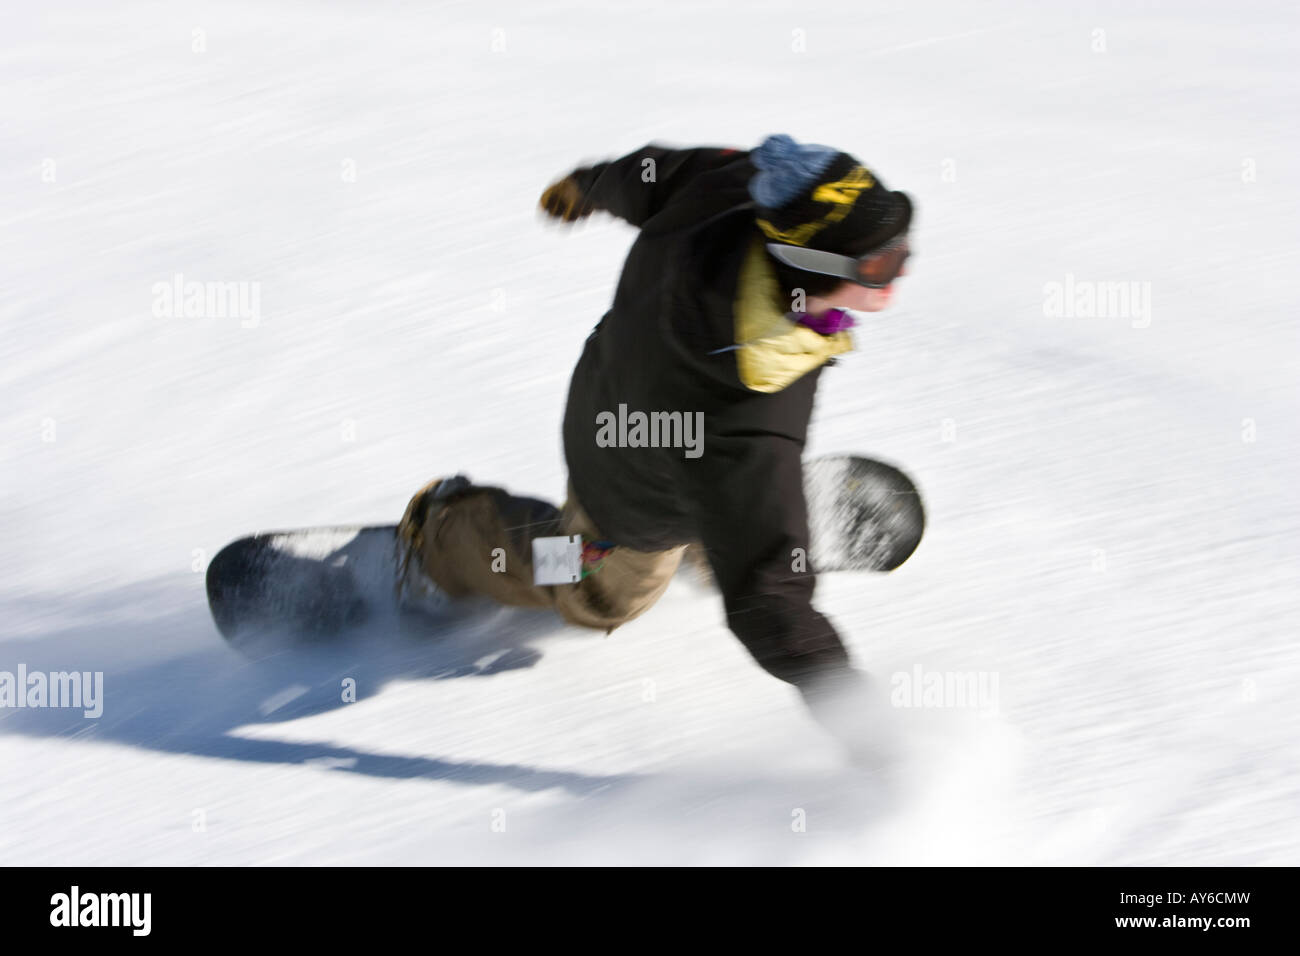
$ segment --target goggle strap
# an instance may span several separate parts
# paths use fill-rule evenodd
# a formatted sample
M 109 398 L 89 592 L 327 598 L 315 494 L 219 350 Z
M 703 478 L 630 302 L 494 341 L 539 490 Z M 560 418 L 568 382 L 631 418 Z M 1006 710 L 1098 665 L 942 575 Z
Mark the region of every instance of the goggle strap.
M 770 254 L 785 264 L 801 270 L 853 280 L 857 274 L 857 260 L 838 254 L 780 243 L 768 242 L 766 247 Z
M 895 266 L 901 270 L 901 264 L 908 256 L 908 236 L 904 233 L 885 244 L 857 258 L 809 248 L 774 242 L 765 243 L 767 250 L 778 260 L 797 269 L 814 273 L 828 275 L 876 288 L 883 288 L 896 274 L 883 282 L 863 281 L 863 266 L 870 260 L 878 261 L 882 258 L 902 250 L 902 254 Z

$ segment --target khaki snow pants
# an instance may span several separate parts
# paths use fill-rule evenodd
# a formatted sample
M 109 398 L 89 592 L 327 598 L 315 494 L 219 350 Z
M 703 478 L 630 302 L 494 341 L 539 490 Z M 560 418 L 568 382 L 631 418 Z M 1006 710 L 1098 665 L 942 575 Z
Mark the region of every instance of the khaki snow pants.
M 602 539 L 598 530 L 568 488 L 568 497 L 561 510 L 535 499 L 512 496 L 500 488 L 471 486 L 439 496 L 440 478 L 428 484 L 413 496 L 399 525 L 398 535 L 403 547 L 403 587 L 419 586 L 420 573 L 452 599 L 479 594 L 511 607 L 553 608 L 570 624 L 609 631 L 641 615 L 662 596 L 681 561 L 687 546 L 656 552 L 640 552 L 616 545 L 598 570 L 577 583 L 548 586 L 534 585 L 531 542 L 534 537 L 581 534 L 584 542 Z

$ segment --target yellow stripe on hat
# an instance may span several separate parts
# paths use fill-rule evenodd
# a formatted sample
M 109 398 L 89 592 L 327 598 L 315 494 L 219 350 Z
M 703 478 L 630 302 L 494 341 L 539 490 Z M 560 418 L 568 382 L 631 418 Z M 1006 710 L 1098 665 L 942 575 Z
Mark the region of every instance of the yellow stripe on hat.
M 812 197 L 814 201 L 829 202 L 844 206 L 853 206 L 862 191 L 874 187 L 875 181 L 864 167 L 858 166 L 852 169 L 843 180 L 822 184 L 815 190 Z
M 820 230 L 845 218 L 863 191 L 874 188 L 875 182 L 868 170 L 861 166 L 856 166 L 842 180 L 818 185 L 812 195 L 813 201 L 832 204 L 831 209 L 819 219 L 792 227 L 787 230 L 779 230 L 767 219 L 757 219 L 758 225 L 770 240 L 789 244 L 803 246 Z

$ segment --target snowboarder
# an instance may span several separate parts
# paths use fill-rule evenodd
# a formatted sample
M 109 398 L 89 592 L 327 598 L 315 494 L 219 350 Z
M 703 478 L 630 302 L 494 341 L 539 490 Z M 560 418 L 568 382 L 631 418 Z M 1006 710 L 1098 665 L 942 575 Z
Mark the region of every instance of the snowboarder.
M 662 595 L 689 545 L 701 547 L 724 599 L 727 623 L 762 668 L 799 689 L 816 719 L 854 749 L 866 676 L 853 667 L 832 624 L 813 607 L 815 575 L 797 559 L 808 547 L 809 529 L 802 484 L 802 455 L 820 369 L 851 348 L 852 311 L 872 312 L 887 308 L 908 255 L 912 202 L 847 153 L 773 134 L 754 149 L 643 147 L 621 158 L 575 169 L 543 191 L 540 209 L 567 224 L 603 210 L 640 229 L 625 261 L 612 306 L 592 331 L 573 374 L 562 428 L 569 475 L 568 498 L 561 509 L 456 477 L 432 481 L 413 497 L 399 526 L 409 589 L 458 597 L 479 593 L 508 605 L 553 608 L 569 623 L 609 631 L 641 615 Z M 545 535 L 582 535 L 582 579 L 572 584 L 535 585 L 530 540 Z M 697 420 L 703 427 L 693 450 L 672 439 Z M 626 424 L 636 412 L 662 427 L 651 435 Z

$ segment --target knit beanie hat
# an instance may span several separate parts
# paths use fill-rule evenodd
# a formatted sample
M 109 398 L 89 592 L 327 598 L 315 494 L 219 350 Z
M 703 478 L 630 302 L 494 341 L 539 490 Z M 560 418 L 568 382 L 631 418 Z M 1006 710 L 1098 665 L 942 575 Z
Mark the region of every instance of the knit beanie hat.
M 860 255 L 887 242 L 909 228 L 913 206 L 907 194 L 888 190 L 882 181 L 854 157 L 828 146 L 798 143 L 788 135 L 778 134 L 767 137 L 749 156 L 757 171 L 750 179 L 748 189 L 756 205 L 756 221 L 769 240 L 847 255 Z

